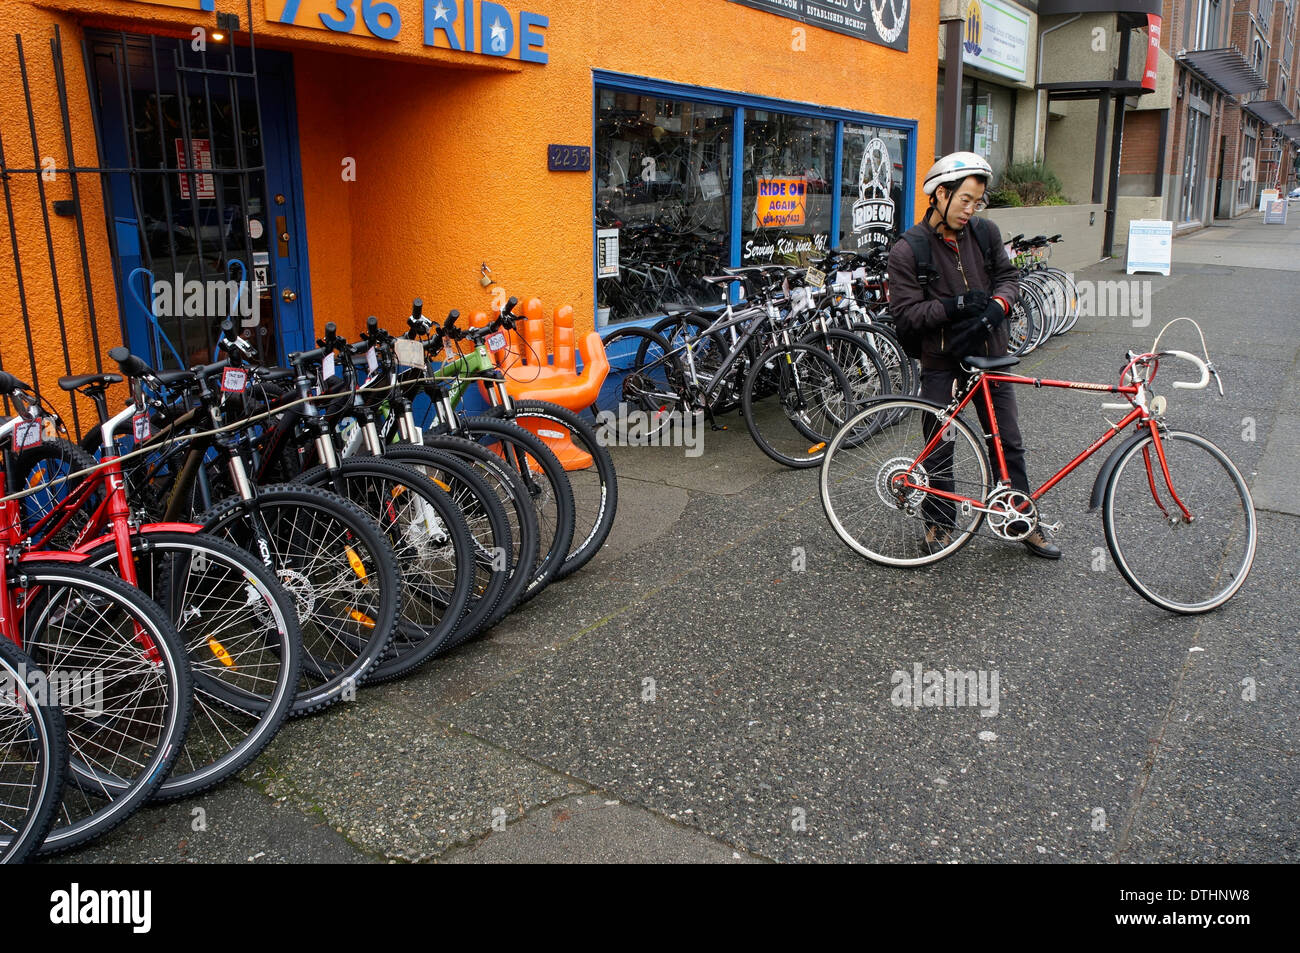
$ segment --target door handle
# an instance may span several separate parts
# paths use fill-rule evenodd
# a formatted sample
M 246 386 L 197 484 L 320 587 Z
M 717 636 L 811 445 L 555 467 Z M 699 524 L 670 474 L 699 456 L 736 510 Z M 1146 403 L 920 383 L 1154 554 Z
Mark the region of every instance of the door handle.
M 291 289 L 285 289 L 282 293 L 282 299 L 286 302 L 292 302 L 296 300 L 297 296 L 295 291 Z

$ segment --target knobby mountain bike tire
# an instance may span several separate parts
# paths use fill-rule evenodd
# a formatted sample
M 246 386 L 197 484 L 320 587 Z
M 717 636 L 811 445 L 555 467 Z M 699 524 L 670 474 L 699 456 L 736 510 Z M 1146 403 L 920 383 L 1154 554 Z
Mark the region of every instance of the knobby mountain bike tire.
M 485 479 L 468 463 L 448 453 L 425 446 L 399 443 L 384 446 L 384 458 L 413 468 L 446 492 L 465 519 L 473 553 L 473 577 L 464 615 L 439 654 L 473 637 L 492 616 L 512 578 L 523 575 L 514 564 L 514 547 L 505 508 Z M 401 675 L 404 670 L 396 663 L 409 648 L 409 641 L 399 629 L 390 648 L 390 656 L 373 671 L 369 680 L 376 683 Z
M 533 598 L 558 574 L 571 545 L 575 526 L 573 494 L 567 475 L 555 454 L 539 439 L 516 424 L 490 417 L 458 418 L 456 433 L 471 438 L 502 458 L 523 479 L 538 515 L 540 536 L 539 557 L 532 578 L 520 598 L 521 603 Z
M 65 688 L 62 707 L 68 734 L 69 772 L 57 818 L 39 851 L 43 855 L 69 849 L 111 830 L 135 812 L 162 784 L 183 747 L 192 704 L 192 682 L 183 644 L 165 613 L 141 592 L 110 573 L 78 565 L 32 561 L 12 570 L 12 580 L 24 592 L 20 618 L 15 621 L 23 648 L 50 678 L 58 677 Z
M 20 864 L 41 844 L 55 817 L 61 801 L 68 761 L 68 743 L 62 710 L 48 694 L 49 680 L 31 659 L 0 634 L 0 864 Z M 40 685 L 48 686 L 44 692 L 37 691 Z
M 337 491 L 374 519 L 391 542 L 403 580 L 403 599 L 393 640 L 401 639 L 401 670 L 410 671 L 437 653 L 453 635 L 463 617 L 475 574 L 473 543 L 462 514 L 445 491 L 410 467 L 374 456 L 358 456 L 341 460 L 336 471 L 320 465 L 300 474 L 293 482 Z
M 1122 576 L 1143 598 L 1165 610 L 1182 614 L 1200 614 L 1219 607 L 1239 591 L 1250 572 L 1257 544 L 1256 516 L 1250 492 L 1239 470 L 1219 447 L 1200 435 L 1181 431 L 1164 431 L 1159 438 L 1170 478 L 1168 484 L 1151 434 L 1132 444 L 1115 463 L 1103 495 L 1103 523 L 1108 547 Z M 1191 512 L 1191 522 L 1185 522 L 1178 500 Z M 1177 499 L 1169 492 L 1170 483 Z
M 612 457 L 595 430 L 588 422 L 569 409 L 542 400 L 515 400 L 507 418 L 540 437 L 559 456 L 564 453 L 563 465 L 574 497 L 575 529 L 569 552 L 554 579 L 564 579 L 586 565 L 602 547 L 612 528 L 617 513 L 618 493 L 616 473 Z M 589 465 L 581 467 L 567 463 L 569 457 L 583 455 L 592 458 Z
M 437 435 L 427 432 L 422 435 L 423 445 L 452 455 L 471 466 L 484 480 L 493 491 L 505 510 L 513 547 L 510 578 L 496 607 L 480 627 L 480 631 L 489 629 L 503 618 L 516 604 L 533 577 L 533 568 L 539 559 L 540 537 L 537 513 L 527 486 L 517 472 L 501 457 L 472 440 L 447 434 Z
M 352 502 L 315 486 L 283 484 L 260 488 L 253 502 L 232 497 L 219 503 L 199 520 L 205 530 L 257 554 L 268 563 L 293 602 L 303 640 L 303 659 L 297 691 L 289 715 L 303 715 L 355 696 L 356 689 L 383 656 L 394 631 L 403 597 L 403 581 L 392 546 L 373 520 Z M 268 552 L 262 555 L 259 544 L 263 529 L 268 537 Z
M 173 622 L 187 650 L 194 686 L 194 705 L 184 745 L 166 780 L 152 798 L 161 802 L 194 794 L 215 786 L 244 768 L 268 745 L 285 720 L 297 689 L 302 658 L 302 639 L 293 602 L 274 576 L 253 554 L 209 534 L 154 530 L 144 527 L 132 537 L 137 586 L 163 609 Z M 115 544 L 109 541 L 88 554 L 91 566 L 120 574 Z

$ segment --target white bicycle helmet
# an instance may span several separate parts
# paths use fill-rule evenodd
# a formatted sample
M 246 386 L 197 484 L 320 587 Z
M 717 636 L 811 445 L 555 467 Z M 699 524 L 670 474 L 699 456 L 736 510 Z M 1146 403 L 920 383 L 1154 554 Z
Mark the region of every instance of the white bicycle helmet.
M 942 184 L 947 185 L 960 181 L 971 175 L 984 176 L 992 183 L 993 172 L 988 162 L 981 156 L 972 152 L 955 152 L 941 158 L 931 166 L 923 182 L 923 192 L 928 195 L 933 195 L 937 187 Z

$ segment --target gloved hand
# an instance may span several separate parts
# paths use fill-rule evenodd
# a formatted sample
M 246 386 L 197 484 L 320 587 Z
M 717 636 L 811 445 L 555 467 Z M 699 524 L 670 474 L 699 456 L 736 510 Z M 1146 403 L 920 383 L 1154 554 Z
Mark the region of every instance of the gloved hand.
M 945 310 L 945 315 L 949 321 L 959 318 L 979 317 L 987 308 L 990 300 L 988 293 L 982 290 L 971 290 L 958 296 L 939 299 Z
M 979 313 L 981 320 L 985 325 L 990 333 L 996 330 L 1006 319 L 1007 315 L 999 301 L 989 300 L 985 294 L 986 303 Z

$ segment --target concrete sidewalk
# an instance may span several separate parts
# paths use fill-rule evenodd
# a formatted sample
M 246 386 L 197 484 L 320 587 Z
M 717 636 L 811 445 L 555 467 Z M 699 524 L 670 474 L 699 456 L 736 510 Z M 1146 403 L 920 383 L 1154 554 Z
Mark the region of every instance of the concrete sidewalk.
M 981 538 L 941 565 L 905 573 L 858 559 L 830 531 L 817 498 L 816 472 L 783 470 L 759 453 L 734 415 L 726 432 L 707 432 L 702 457 L 663 447 L 616 450 L 622 502 L 611 542 L 581 574 L 551 588 L 484 638 L 406 680 L 361 692 L 357 701 L 290 725 L 240 780 L 192 800 L 150 809 L 67 862 L 184 861 L 1092 861 L 1294 861 L 1300 857 L 1300 758 L 1297 754 L 1300 516 L 1295 501 L 1300 380 L 1300 230 L 1246 219 L 1177 241 L 1173 276 L 1149 278 L 1155 313 L 1148 327 L 1124 317 L 1091 317 L 1022 362 L 1025 373 L 1108 382 L 1117 378 L 1125 349 L 1148 347 L 1164 322 L 1182 314 L 1200 321 L 1228 393 L 1171 391 L 1169 419 L 1223 446 L 1252 484 L 1259 508 L 1260 544 L 1252 576 L 1235 600 L 1207 617 L 1174 617 L 1139 599 L 1107 561 L 1099 517 L 1085 511 L 1097 463 L 1090 461 L 1046 500 L 1067 558 L 1057 564 L 1031 558 L 1018 546 Z M 1051 473 L 1100 432 L 1100 399 L 1077 393 L 1023 390 L 1019 398 L 1032 478 Z M 925 668 L 997 672 L 999 708 L 902 708 L 891 703 L 893 672 Z M 1115 280 L 1124 270 L 1113 260 L 1086 270 L 1082 280 Z M 1199 350 L 1188 328 L 1170 332 L 1165 344 Z

